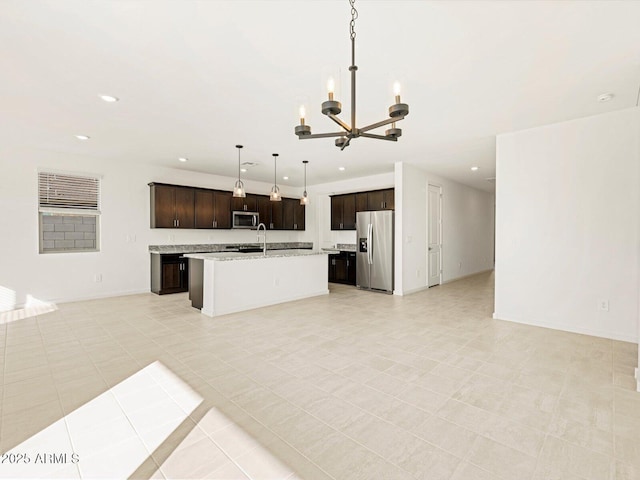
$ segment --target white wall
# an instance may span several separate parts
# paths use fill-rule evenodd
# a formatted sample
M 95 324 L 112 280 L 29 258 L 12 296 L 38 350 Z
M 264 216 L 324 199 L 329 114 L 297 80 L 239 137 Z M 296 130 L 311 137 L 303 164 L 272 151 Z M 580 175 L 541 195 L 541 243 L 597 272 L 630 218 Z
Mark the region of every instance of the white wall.
M 443 283 L 493 268 L 494 210 L 494 195 L 439 177 L 406 163 L 398 162 L 395 169 L 396 187 L 396 211 L 400 212 L 396 217 L 396 280 L 396 289 L 398 294 L 407 294 L 427 288 L 427 211 L 427 198 L 428 184 L 441 185 L 443 194 L 442 205 L 442 255 Z
M 427 270 L 427 177 L 426 172 L 404 162 L 399 162 L 395 164 L 396 182 L 396 220 L 395 243 L 396 254 L 395 277 L 395 293 L 399 295 L 406 295 L 427 288 L 426 274 Z
M 431 184 L 441 186 L 443 194 L 442 205 L 442 234 L 443 244 L 442 248 L 443 282 L 448 282 L 477 273 L 493 269 L 494 265 L 494 206 L 495 198 L 493 194 L 475 189 L 434 175 L 427 175 L 427 182 Z
M 141 165 L 134 161 L 111 164 L 95 159 L 51 152 L 22 150 L 24 151 L 0 151 L 0 203 L 3 213 L 2 231 L 0 237 L 0 308 L 7 309 L 7 303 L 14 301 L 17 307 L 24 303 L 27 293 L 41 300 L 57 302 L 150 291 L 150 264 L 148 250 L 149 244 L 173 244 L 247 242 L 256 241 L 255 232 L 246 230 L 203 230 L 149 229 L 150 204 L 148 183 L 153 181 L 231 190 L 235 179 L 179 170 Z M 101 252 L 86 253 L 38 254 L 37 171 L 39 167 L 78 173 L 83 172 L 102 175 Z M 315 228 L 302 232 L 268 232 L 268 241 L 314 241 Z M 271 184 L 246 181 L 247 192 L 267 194 Z M 282 195 L 295 197 L 301 194 L 301 189 L 289 189 L 282 187 Z M 94 275 L 102 274 L 102 283 L 94 282 Z M 135 238 L 135 242 L 127 242 L 127 238 Z
M 634 342 L 638 340 L 639 271 L 640 185 L 639 109 L 634 108 L 498 136 L 497 143 L 496 262 L 495 318 Z M 609 311 L 599 311 L 600 300 L 609 300 Z

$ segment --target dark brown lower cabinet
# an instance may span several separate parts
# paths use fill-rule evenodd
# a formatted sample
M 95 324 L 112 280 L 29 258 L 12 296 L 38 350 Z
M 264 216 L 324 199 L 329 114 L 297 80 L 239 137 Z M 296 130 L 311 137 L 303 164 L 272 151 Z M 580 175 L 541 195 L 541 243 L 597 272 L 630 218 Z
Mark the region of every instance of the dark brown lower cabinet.
M 328 281 L 334 283 L 339 283 L 352 285 L 356 285 L 356 272 L 355 253 L 347 252 L 342 252 L 328 255 L 329 270 L 328 273 Z
M 179 254 L 151 254 L 151 291 L 159 295 L 171 293 L 186 292 L 189 288 L 188 260 Z
M 356 252 L 346 252 L 347 260 L 347 283 L 351 285 L 356 285 Z

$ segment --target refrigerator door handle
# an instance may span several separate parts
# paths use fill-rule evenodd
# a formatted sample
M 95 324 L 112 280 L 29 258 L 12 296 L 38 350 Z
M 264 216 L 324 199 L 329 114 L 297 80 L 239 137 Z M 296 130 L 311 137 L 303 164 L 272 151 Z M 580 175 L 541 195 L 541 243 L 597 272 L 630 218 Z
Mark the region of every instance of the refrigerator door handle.
M 367 246 L 368 246 L 367 250 L 368 262 L 370 265 L 373 264 L 372 253 L 373 248 L 372 239 L 372 234 L 373 226 L 370 222 L 370 224 L 368 224 L 367 241 Z

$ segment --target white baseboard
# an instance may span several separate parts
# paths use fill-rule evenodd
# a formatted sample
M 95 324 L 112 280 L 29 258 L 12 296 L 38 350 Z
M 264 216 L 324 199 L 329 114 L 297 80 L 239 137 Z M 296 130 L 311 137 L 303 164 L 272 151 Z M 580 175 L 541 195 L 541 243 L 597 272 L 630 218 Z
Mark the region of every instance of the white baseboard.
M 401 292 L 394 290 L 394 295 L 402 296 L 411 294 L 426 290 L 428 290 L 429 286 L 422 286 L 408 290 L 404 290 Z
M 81 295 L 81 296 L 56 299 L 51 301 L 53 303 L 60 304 L 101 299 L 105 298 L 125 296 L 141 294 L 146 293 L 151 293 L 148 288 L 143 290 L 128 290 L 107 292 L 98 294 L 86 295 Z
M 501 315 L 494 312 L 493 317 L 494 319 L 527 325 L 580 334 L 633 343 L 638 343 L 638 340 L 636 336 L 619 332 L 615 332 L 595 329 L 577 327 L 573 325 L 540 321 L 536 321 L 534 322 L 516 318 L 508 318 L 508 315 Z
M 490 269 L 487 269 L 472 273 L 457 277 L 449 279 L 441 283 L 443 284 L 447 284 L 456 281 L 482 274 L 493 271 L 494 269 L 492 268 L 488 268 Z

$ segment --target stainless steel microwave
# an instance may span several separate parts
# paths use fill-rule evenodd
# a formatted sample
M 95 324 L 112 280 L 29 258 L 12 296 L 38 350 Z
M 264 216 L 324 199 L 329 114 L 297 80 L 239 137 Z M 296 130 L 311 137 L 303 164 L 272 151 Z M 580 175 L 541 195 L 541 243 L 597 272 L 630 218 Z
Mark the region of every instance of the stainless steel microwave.
M 232 216 L 232 228 L 244 228 L 249 229 L 256 228 L 259 224 L 259 212 L 233 211 Z

